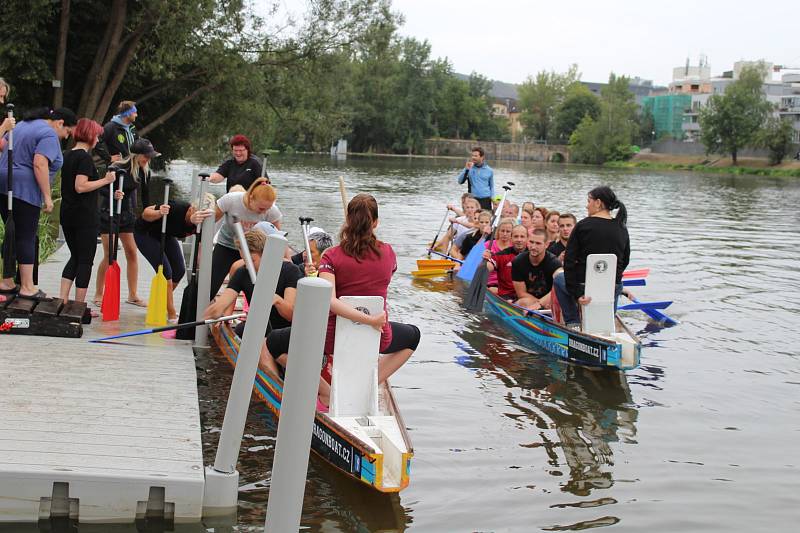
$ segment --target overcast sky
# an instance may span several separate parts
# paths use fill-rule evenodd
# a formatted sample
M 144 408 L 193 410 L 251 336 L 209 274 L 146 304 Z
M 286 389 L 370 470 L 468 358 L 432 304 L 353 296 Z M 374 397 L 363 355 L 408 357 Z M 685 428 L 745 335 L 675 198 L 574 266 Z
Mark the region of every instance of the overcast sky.
M 714 76 L 733 68 L 734 61 L 764 59 L 772 63 L 800 67 L 800 1 L 776 0 L 747 1 L 739 0 L 673 0 L 657 2 L 622 0 L 393 0 L 393 9 L 404 16 L 405 22 L 399 31 L 402 35 L 428 41 L 432 47 L 432 57 L 448 57 L 456 71 L 467 74 L 474 71 L 496 80 L 519 83 L 542 69 L 564 71 L 573 63 L 577 63 L 584 81 L 606 81 L 610 72 L 649 79 L 662 86 L 671 82 L 672 67 L 684 65 L 688 56 L 694 66 L 702 53 L 706 56 Z M 285 8 L 296 13 L 304 9 L 306 0 L 280 0 Z

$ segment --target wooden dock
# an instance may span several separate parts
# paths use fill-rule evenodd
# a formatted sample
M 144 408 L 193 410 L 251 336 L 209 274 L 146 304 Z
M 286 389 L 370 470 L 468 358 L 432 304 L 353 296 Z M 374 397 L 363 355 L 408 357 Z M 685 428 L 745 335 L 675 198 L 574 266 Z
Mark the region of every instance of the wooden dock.
M 67 517 L 86 523 L 129 523 L 146 517 L 177 522 L 196 522 L 201 519 L 204 485 L 204 474 L 195 364 L 190 342 L 150 335 L 130 338 L 119 344 L 90 344 L 87 339 L 144 328 L 145 309 L 124 303 L 127 293 L 125 256 L 120 250 L 122 302 L 120 321 L 103 323 L 99 317 L 84 327 L 83 338 L 77 339 L 0 334 L 0 522 L 27 522 Z M 40 267 L 40 287 L 52 296 L 57 296 L 62 269 L 69 253 L 64 246 Z M 139 259 L 139 296 L 147 301 L 153 270 L 140 254 Z M 89 294 L 93 294 L 94 274 Z

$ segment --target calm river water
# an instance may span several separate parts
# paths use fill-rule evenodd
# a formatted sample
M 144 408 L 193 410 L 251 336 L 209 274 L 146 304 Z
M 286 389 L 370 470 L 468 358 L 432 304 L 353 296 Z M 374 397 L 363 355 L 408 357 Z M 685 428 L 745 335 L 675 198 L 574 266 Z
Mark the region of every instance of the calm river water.
M 667 312 L 682 323 L 663 330 L 650 328 L 638 312 L 625 317 L 644 340 L 641 367 L 625 374 L 588 370 L 522 349 L 510 334 L 483 317 L 465 313 L 449 281 L 414 281 L 409 273 L 441 221 L 446 203 L 457 201 L 463 189 L 454 181 L 462 160 L 350 159 L 344 162 L 310 158 L 272 158 L 270 170 L 291 242 L 301 245 L 298 216 L 310 216 L 323 228 L 336 232 L 343 216 L 336 177 L 344 175 L 349 193 L 370 192 L 380 201 L 380 238 L 393 244 L 400 263 L 389 293 L 392 318 L 417 324 L 424 334 L 418 352 L 392 380 L 415 450 L 410 487 L 398 496 L 380 496 L 348 480 L 312 455 L 301 524 L 311 531 L 485 532 L 566 531 L 606 526 L 616 531 L 672 532 L 677 531 L 797 531 L 800 514 L 800 324 L 800 231 L 800 181 L 788 179 L 612 170 L 596 168 L 497 162 L 496 180 L 517 182 L 510 198 L 585 216 L 586 191 L 599 184 L 610 184 L 628 207 L 633 267 L 653 267 L 647 285 L 638 292 L 644 299 L 676 301 Z M 264 525 L 276 424 L 267 409 L 253 402 L 242 450 L 238 531 L 258 531 Z M 216 353 L 197 356 L 207 464 L 212 462 L 232 371 Z M 191 174 L 189 167 L 172 167 L 178 181 Z

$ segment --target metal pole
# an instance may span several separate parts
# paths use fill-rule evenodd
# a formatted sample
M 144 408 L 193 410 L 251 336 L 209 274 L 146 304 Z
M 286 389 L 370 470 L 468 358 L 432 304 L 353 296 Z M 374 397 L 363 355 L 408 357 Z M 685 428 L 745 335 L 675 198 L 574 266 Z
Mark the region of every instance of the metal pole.
M 190 196 L 190 203 L 200 205 L 198 199 L 202 200 L 204 197 L 205 182 L 207 174 L 201 174 L 192 179 L 192 186 Z M 190 255 L 188 263 L 191 266 L 194 262 L 194 245 L 197 238 L 197 233 L 199 233 L 200 228 L 198 227 L 197 231 L 185 241 L 190 250 Z
M 332 290 L 330 282 L 320 278 L 304 278 L 298 282 L 296 308 L 293 321 L 294 325 L 289 345 L 289 354 L 276 443 L 265 527 L 265 533 L 281 533 L 299 530 L 303 499 L 306 480 L 316 400 Z
M 246 324 L 230 390 L 214 465 L 205 469 L 204 515 L 217 515 L 235 512 L 238 500 L 238 484 L 239 474 L 236 470 L 239 452 L 262 344 L 281 268 L 281 264 L 287 242 L 283 236 L 271 235 L 268 239 L 261 261 Z
M 210 299 L 209 295 L 211 283 L 212 258 L 213 248 L 214 225 L 215 225 L 214 217 L 208 217 L 202 222 L 200 254 L 198 266 L 198 284 L 197 295 L 196 320 L 202 320 L 204 315 L 205 310 L 208 306 Z M 208 326 L 198 326 L 195 331 L 194 347 L 208 347 Z
M 233 226 L 236 236 L 239 241 L 239 251 L 245 263 L 246 268 L 252 283 L 256 284 L 257 274 L 255 268 L 249 249 L 247 246 L 245 235 L 241 222 L 234 216 L 230 216 L 226 214 L 225 216 L 230 218 L 229 223 Z

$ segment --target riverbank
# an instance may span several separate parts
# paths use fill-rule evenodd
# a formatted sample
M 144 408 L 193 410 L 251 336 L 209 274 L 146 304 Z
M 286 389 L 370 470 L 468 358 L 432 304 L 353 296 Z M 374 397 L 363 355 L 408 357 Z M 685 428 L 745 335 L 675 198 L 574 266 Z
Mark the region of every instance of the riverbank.
M 785 161 L 779 165 L 770 166 L 767 160 L 762 158 L 738 158 L 738 165 L 734 166 L 731 157 L 720 157 L 715 155 L 703 156 L 648 153 L 639 153 L 629 161 L 621 162 L 608 162 L 604 166 L 614 168 L 635 168 L 659 170 L 678 170 L 740 175 L 753 175 L 777 177 L 800 177 L 800 162 L 795 160 Z

